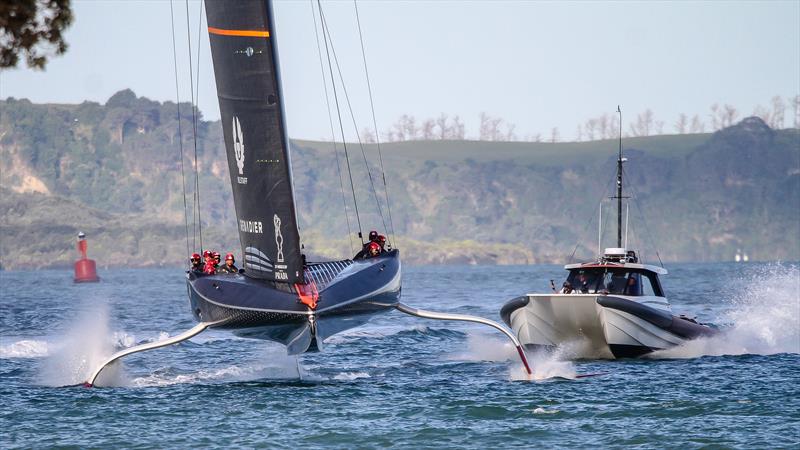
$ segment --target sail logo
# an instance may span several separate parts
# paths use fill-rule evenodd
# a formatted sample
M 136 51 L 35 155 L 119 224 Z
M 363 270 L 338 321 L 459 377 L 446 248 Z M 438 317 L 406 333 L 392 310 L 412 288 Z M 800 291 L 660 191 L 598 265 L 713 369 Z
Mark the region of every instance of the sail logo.
M 239 222 L 240 231 L 243 232 L 250 233 L 263 234 L 263 227 L 261 221 L 256 221 L 244 220 L 240 219 Z
M 273 272 L 273 265 L 269 258 L 262 251 L 255 247 L 249 246 L 245 248 L 245 267 L 249 270 L 261 272 Z
M 239 175 L 243 175 L 244 163 L 245 158 L 244 154 L 243 131 L 238 117 L 234 116 L 232 123 L 232 128 L 234 152 Z M 247 177 L 238 176 L 236 181 L 240 184 L 247 184 Z
M 283 238 L 280 227 L 281 225 L 281 220 L 276 213 L 273 218 L 275 233 L 275 239 L 277 251 L 276 260 L 278 262 L 284 262 L 283 245 Z

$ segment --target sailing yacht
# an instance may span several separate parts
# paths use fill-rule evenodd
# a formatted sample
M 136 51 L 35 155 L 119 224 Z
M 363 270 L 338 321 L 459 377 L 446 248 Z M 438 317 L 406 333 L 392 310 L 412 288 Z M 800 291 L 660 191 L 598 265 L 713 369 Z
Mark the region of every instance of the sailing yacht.
M 568 343 L 584 344 L 584 353 L 594 355 L 612 355 L 616 357 L 637 357 L 650 352 L 679 345 L 688 340 L 715 334 L 717 330 L 688 317 L 673 315 L 659 277 L 668 273 L 663 267 L 641 263 L 635 251 L 623 247 L 622 225 L 623 164 L 627 159 L 623 157 L 621 132 L 620 128 L 619 154 L 617 159 L 616 194 L 613 198 L 617 200 L 617 246 L 605 249 L 595 260 L 577 264 L 569 264 L 564 267 L 569 273 L 560 291 L 544 294 L 529 294 L 512 299 L 501 308 L 500 317 L 514 332 L 522 344 L 528 349 L 551 348 Z
M 371 315 L 389 310 L 399 302 L 401 290 L 401 266 L 399 250 L 393 249 L 374 258 L 314 263 L 306 261 L 302 254 L 293 191 L 290 156 L 276 44 L 277 37 L 270 2 L 252 1 L 206 1 L 208 28 L 226 150 L 244 265 L 242 273 L 234 275 L 222 274 L 208 276 L 190 271 L 186 277 L 192 311 L 198 322 L 213 323 L 212 328 L 228 329 L 240 336 L 275 341 L 287 346 L 289 355 L 321 350 L 325 339 L 338 332 L 363 324 Z
M 290 156 L 280 78 L 274 23 L 270 1 L 258 0 L 205 1 L 205 6 L 226 151 L 243 260 L 243 270 L 236 274 L 205 274 L 187 271 L 186 282 L 192 312 L 198 323 L 191 329 L 159 341 L 149 342 L 123 349 L 110 356 L 93 370 L 83 386 L 92 387 L 105 367 L 128 355 L 172 345 L 189 339 L 210 328 L 229 330 L 238 336 L 273 341 L 285 345 L 290 356 L 322 350 L 324 340 L 335 334 L 365 324 L 373 315 L 393 310 L 424 319 L 472 322 L 489 326 L 503 333 L 512 341 L 528 374 L 532 373 L 521 344 L 511 332 L 496 322 L 476 316 L 426 311 L 400 303 L 402 270 L 399 250 L 390 248 L 375 256 L 326 262 L 308 262 L 302 253 L 294 200 Z

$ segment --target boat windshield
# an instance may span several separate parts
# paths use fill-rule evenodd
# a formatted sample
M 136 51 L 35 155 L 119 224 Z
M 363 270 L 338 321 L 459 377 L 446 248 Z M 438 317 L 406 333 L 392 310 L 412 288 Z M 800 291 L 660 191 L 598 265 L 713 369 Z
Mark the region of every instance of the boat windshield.
M 604 293 L 634 296 L 663 296 L 655 275 L 648 272 L 619 268 L 593 267 L 595 268 L 580 268 L 571 270 L 567 280 L 578 293 Z

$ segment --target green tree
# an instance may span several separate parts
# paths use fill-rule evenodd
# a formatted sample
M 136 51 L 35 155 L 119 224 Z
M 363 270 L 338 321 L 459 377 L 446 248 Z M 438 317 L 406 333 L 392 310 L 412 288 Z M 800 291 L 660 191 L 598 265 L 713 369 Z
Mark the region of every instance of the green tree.
M 7 68 L 16 67 L 22 54 L 28 66 L 35 69 L 43 69 L 47 62 L 48 56 L 64 54 L 68 47 L 63 37 L 64 32 L 72 22 L 73 18 L 69 0 L 3 0 L 0 4 L 0 68 Z

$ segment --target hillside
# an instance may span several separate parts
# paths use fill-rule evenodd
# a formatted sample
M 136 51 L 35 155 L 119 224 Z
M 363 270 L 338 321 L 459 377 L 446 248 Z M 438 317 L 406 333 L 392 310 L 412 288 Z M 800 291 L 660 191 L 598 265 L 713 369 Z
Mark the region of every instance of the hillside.
M 74 259 L 73 238 L 80 228 L 90 236 L 90 254 L 103 266 L 150 266 L 182 264 L 186 252 L 183 189 L 185 183 L 191 215 L 194 180 L 191 107 L 180 104 L 180 135 L 177 104 L 154 102 L 122 90 L 104 105 L 88 102 L 78 105 L 33 104 L 26 100 L 0 100 L 0 261 L 4 267 L 22 268 L 67 266 Z M 576 247 L 579 257 L 591 257 L 597 249 L 597 203 L 611 194 L 617 141 L 553 143 L 451 141 L 416 141 L 382 145 L 397 240 L 408 263 L 511 263 L 564 262 Z M 750 118 L 713 134 L 658 136 L 626 139 L 626 176 L 636 200 L 630 209 L 631 246 L 642 249 L 651 261 L 657 248 L 662 260 L 730 260 L 739 248 L 753 259 L 800 260 L 800 131 L 771 129 L 758 118 Z M 313 257 L 340 257 L 351 253 L 333 144 L 294 140 L 292 149 L 298 214 L 307 252 Z M 203 238 L 205 246 L 239 251 L 220 124 L 199 120 L 197 146 Z M 383 229 L 358 145 L 349 145 L 363 227 Z M 364 147 L 378 185 L 382 187 L 374 145 Z M 612 244 L 612 216 L 604 215 L 605 243 Z M 199 248 L 198 234 L 190 230 L 190 247 Z M 351 194 L 347 193 L 351 223 L 355 224 Z M 181 141 L 184 153 L 185 181 L 181 177 Z M 603 212 L 612 212 L 606 199 Z

